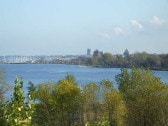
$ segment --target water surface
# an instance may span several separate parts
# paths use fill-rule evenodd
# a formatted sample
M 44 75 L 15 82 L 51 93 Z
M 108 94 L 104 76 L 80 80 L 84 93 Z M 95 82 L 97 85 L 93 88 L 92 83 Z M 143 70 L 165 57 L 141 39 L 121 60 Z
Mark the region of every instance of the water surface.
M 114 86 L 117 87 L 115 80 L 115 76 L 119 74 L 120 72 L 120 68 L 102 68 L 86 67 L 75 65 L 55 64 L 1 64 L 0 67 L 4 69 L 7 80 L 11 85 L 14 85 L 14 81 L 16 77 L 16 76 L 21 77 L 23 78 L 24 84 L 24 88 L 25 92 L 27 90 L 28 82 L 31 81 L 37 86 L 38 84 L 43 82 L 52 81 L 56 82 L 60 79 L 65 77 L 67 73 L 73 74 L 75 77 L 80 87 L 81 87 L 82 84 L 88 84 L 89 82 L 93 82 L 97 83 L 104 79 L 107 79 L 113 82 Z M 168 83 L 168 71 L 154 71 L 155 75 L 161 78 L 161 81 L 165 83 Z

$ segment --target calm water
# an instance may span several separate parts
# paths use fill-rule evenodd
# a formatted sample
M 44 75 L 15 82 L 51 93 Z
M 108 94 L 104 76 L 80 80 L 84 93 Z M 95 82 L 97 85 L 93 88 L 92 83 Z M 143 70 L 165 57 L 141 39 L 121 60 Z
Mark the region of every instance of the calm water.
M 113 82 L 116 87 L 117 87 L 115 80 L 115 76 L 120 73 L 120 68 L 98 68 L 80 67 L 76 65 L 72 65 L 56 64 L 1 64 L 0 67 L 4 69 L 7 80 L 10 84 L 14 85 L 14 81 L 16 77 L 17 76 L 22 77 L 24 82 L 24 90 L 26 90 L 29 81 L 31 81 L 36 85 L 43 82 L 52 81 L 57 82 L 60 78 L 64 78 L 65 77 L 67 73 L 73 74 L 75 77 L 80 87 L 82 83 L 83 84 L 88 84 L 89 82 L 93 82 L 97 83 L 102 80 L 105 79 L 107 79 Z M 156 76 L 160 77 L 161 79 L 164 83 L 168 83 L 168 71 L 154 71 Z

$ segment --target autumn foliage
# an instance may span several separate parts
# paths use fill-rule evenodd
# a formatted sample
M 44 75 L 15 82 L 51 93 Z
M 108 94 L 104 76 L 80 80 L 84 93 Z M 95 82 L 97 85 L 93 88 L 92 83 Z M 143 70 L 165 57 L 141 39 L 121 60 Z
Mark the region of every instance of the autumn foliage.
M 57 83 L 51 82 L 40 83 L 36 89 L 32 83 L 31 83 L 29 88 L 28 99 L 26 100 L 22 89 L 23 83 L 22 79 L 16 78 L 15 82 L 14 93 L 12 99 L 7 102 L 1 103 L 1 113 L 3 113 L 0 119 L 1 123 L 0 125 L 7 126 L 74 126 L 166 126 L 168 123 L 168 86 L 162 83 L 158 77 L 155 77 L 152 71 L 141 68 L 134 68 L 130 69 L 121 69 L 121 73 L 116 76 L 116 81 L 118 85 L 118 89 L 114 87 L 112 82 L 108 80 L 103 80 L 98 83 L 91 82 L 88 84 L 83 84 L 80 88 L 73 75 L 69 74 L 64 78 L 60 79 Z

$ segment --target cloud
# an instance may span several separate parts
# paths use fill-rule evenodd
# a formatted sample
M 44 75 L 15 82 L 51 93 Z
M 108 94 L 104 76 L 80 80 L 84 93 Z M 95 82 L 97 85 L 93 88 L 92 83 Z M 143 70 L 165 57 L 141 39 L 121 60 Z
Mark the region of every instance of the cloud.
M 104 33 L 99 33 L 97 34 L 103 38 L 103 39 L 110 40 L 111 38 L 110 34 L 106 32 L 102 32 Z
M 157 25 L 162 25 L 165 21 L 161 19 L 160 20 L 157 16 L 153 16 L 152 20 L 151 21 L 152 24 Z
M 123 32 L 122 28 L 118 27 L 116 27 L 113 29 L 115 34 L 118 35 L 123 33 Z
M 131 20 L 131 23 L 132 25 L 140 30 L 142 30 L 144 28 L 143 25 L 136 20 Z

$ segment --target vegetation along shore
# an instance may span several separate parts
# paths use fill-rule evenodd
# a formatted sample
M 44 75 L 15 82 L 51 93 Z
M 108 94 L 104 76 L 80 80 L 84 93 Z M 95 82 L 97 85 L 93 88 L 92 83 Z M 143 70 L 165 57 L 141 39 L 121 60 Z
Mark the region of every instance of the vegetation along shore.
M 2 71 L 1 74 L 0 101 L 0 125 L 3 126 L 87 126 L 143 126 L 154 126 L 167 125 L 168 121 L 167 119 L 168 117 L 168 86 L 160 81 L 160 78 L 156 77 L 150 70 L 142 68 L 132 68 L 131 70 L 125 69 L 121 69 L 121 73 L 116 76 L 116 81 L 118 85 L 118 89 L 114 87 L 112 82 L 108 80 L 101 80 L 98 84 L 91 82 L 88 84 L 84 84 L 79 88 L 74 76 L 70 74 L 68 74 L 62 79 L 55 83 L 51 81 L 42 83 L 35 87 L 33 83 L 29 82 L 27 98 L 26 95 L 22 88 L 24 84 L 23 80 L 18 77 L 16 79 L 12 98 L 8 101 L 3 100 L 4 93 L 6 92 L 9 87 L 5 82 Z
M 18 57 L 9 56 L 4 59 L 4 57 L 1 57 L 1 61 L 2 60 L 0 63 L 15 64 L 72 64 L 82 66 L 96 67 L 119 68 L 130 68 L 133 66 L 137 67 L 141 67 L 148 68 L 154 70 L 168 70 L 168 54 L 149 54 L 145 52 L 138 52 L 133 54 L 129 54 L 128 50 L 124 50 L 126 51 L 122 54 L 124 55 L 119 54 L 113 55 L 110 53 L 99 53 L 99 51 L 98 50 L 98 54 L 88 55 L 75 56 L 71 55 L 63 56 L 36 56 L 28 57 L 16 56 Z M 15 61 L 14 59 L 19 59 Z

